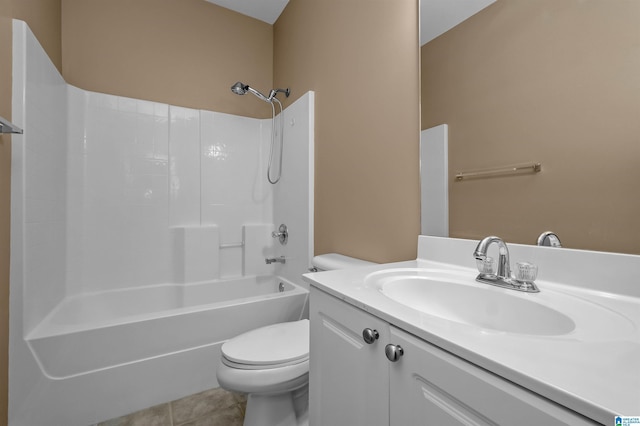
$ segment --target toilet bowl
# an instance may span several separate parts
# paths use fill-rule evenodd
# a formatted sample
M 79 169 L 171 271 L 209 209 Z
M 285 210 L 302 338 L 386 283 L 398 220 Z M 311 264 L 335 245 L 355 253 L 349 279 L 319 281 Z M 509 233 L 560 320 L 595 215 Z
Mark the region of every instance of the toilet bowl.
M 244 426 L 268 425 L 291 426 L 305 426 L 307 407 L 296 407 L 296 396 L 307 393 L 305 389 L 308 385 L 309 361 L 309 321 L 304 319 L 299 321 L 275 324 L 259 328 L 240 335 L 223 344 L 221 357 L 217 371 L 218 383 L 225 389 L 248 394 Z
M 222 354 L 217 369 L 217 378 L 221 387 L 232 391 L 248 394 L 244 426 L 308 426 L 309 331 L 309 320 L 303 319 L 298 321 L 269 325 L 246 332 L 224 343 L 221 349 Z M 312 263 L 317 270 L 340 269 L 352 266 L 372 265 L 372 263 L 336 254 L 315 256 Z

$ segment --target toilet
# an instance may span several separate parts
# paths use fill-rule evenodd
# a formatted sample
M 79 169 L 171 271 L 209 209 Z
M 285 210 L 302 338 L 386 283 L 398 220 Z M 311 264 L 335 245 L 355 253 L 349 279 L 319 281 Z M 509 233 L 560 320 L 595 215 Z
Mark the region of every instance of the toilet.
M 222 345 L 220 361 L 217 370 L 217 378 L 221 387 L 231 391 L 248 394 L 244 426 L 308 426 L 309 330 L 309 319 L 270 325 L 249 331 L 229 340 Z M 315 270 L 321 271 L 368 265 L 373 263 L 334 253 L 314 257 L 312 261 Z

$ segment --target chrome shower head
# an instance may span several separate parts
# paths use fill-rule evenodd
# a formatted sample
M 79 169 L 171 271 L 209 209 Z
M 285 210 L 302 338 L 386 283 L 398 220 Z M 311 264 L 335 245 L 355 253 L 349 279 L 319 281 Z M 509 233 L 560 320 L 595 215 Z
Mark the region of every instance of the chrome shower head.
M 278 92 L 284 93 L 287 98 L 290 94 L 289 88 L 283 89 L 277 88 L 270 91 L 268 97 L 264 95 L 260 92 L 245 84 L 241 82 L 236 82 L 231 88 L 232 92 L 238 95 L 243 95 L 249 92 L 253 94 L 257 97 L 266 102 L 271 103 L 276 96 Z
M 276 97 L 277 93 L 284 93 L 287 98 L 290 94 L 289 88 L 284 89 L 278 88 L 270 90 L 268 97 L 247 85 L 241 82 L 237 82 L 231 86 L 231 91 L 238 95 L 243 95 L 249 92 L 253 94 L 260 99 L 271 104 L 272 113 L 271 146 L 269 157 L 269 163 L 267 169 L 267 178 L 270 184 L 275 184 L 280 180 L 282 171 L 282 159 L 283 145 L 284 141 L 283 136 L 284 131 L 283 118 L 284 112 L 282 104 L 278 98 Z M 274 146 L 277 134 L 279 134 L 280 144 L 280 163 L 278 169 L 278 177 L 274 180 L 271 179 L 271 173 L 272 161 L 274 150 Z M 278 116 L 279 131 L 276 130 L 276 119 Z M 276 103 L 280 111 L 278 115 L 276 113 L 277 108 Z
M 241 82 L 237 82 L 230 88 L 234 93 L 238 95 L 243 95 L 248 92 L 253 94 L 257 97 L 266 102 L 271 102 L 271 98 L 268 98 L 264 95 L 258 91 L 254 89 L 248 85 L 246 85 Z
M 245 85 L 241 82 L 236 82 L 231 88 L 232 92 L 238 95 L 245 95 L 249 87 L 248 85 Z

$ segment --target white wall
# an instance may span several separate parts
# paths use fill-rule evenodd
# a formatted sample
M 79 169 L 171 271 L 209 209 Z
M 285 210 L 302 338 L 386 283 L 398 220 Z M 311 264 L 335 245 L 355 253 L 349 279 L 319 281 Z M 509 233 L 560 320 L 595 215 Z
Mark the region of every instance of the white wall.
M 284 138 L 283 165 L 281 180 L 274 188 L 274 225 L 277 229 L 281 223 L 287 225 L 289 234 L 289 241 L 285 246 L 276 241 L 274 251 L 274 256 L 285 256 L 287 262 L 283 265 L 278 265 L 277 274 L 294 281 L 299 281 L 300 274 L 307 272 L 311 266 L 311 260 L 313 256 L 314 170 L 314 104 L 315 96 L 314 92 L 309 92 L 287 108 L 284 113 Z
M 65 295 L 66 235 L 66 138 L 66 84 L 46 55 L 31 47 L 38 42 L 23 22 L 15 25 L 13 73 L 13 120 L 24 129 L 24 134 L 14 136 L 12 145 L 11 282 L 11 300 L 24 305 L 26 311 L 33 313 L 24 320 L 24 330 L 29 330 L 43 318 Z M 13 286 L 14 281 L 41 283 L 37 286 Z M 19 322 L 23 319 L 12 313 L 11 319 Z
M 185 249 L 180 228 L 189 228 L 187 243 L 194 238 L 212 247 L 242 242 L 244 224 L 272 224 L 272 189 L 264 178 L 268 141 L 262 140 L 262 129 L 271 125 L 268 121 L 172 106 L 146 101 L 82 91 L 71 87 L 69 125 L 71 137 L 69 141 L 70 162 L 74 171 L 68 187 L 74 188 L 70 210 L 77 211 L 75 225 L 68 230 L 73 237 L 68 250 L 75 254 L 69 264 L 71 292 L 95 291 L 176 281 L 203 280 L 242 275 L 243 251 L 242 246 L 226 248 L 208 254 L 219 258 L 201 257 L 199 264 L 191 262 L 191 270 L 200 269 L 202 273 L 185 275 L 182 255 Z M 78 107 L 75 102 L 82 102 L 85 107 Z M 217 266 L 206 268 L 206 263 Z
M 29 330 L 66 295 L 170 282 L 187 282 L 253 274 L 282 273 L 287 278 L 301 283 L 299 275 L 307 271 L 313 247 L 313 93 L 305 94 L 285 111 L 283 173 L 277 186 L 267 183 L 266 176 L 270 147 L 271 121 L 178 107 L 147 101 L 85 91 L 65 84 L 27 27 L 25 28 L 27 64 L 15 74 L 26 73 L 26 91 L 23 122 L 26 153 L 14 170 L 25 174 L 25 184 L 13 192 L 25 195 L 26 234 L 32 236 L 25 259 L 34 278 L 26 281 L 25 292 L 34 291 L 38 296 L 25 300 L 27 322 Z M 281 247 L 269 234 L 281 223 L 288 224 L 291 233 L 288 246 Z M 287 265 L 265 265 L 264 258 L 285 255 Z M 45 87 L 49 81 L 57 92 Z M 279 154 L 275 151 L 274 169 Z
M 421 207 L 421 234 L 425 235 L 445 237 L 449 236 L 448 187 L 448 124 L 443 124 L 432 128 L 421 131 L 420 152 L 420 167 Z
M 66 85 L 23 21 L 14 21 L 13 36 L 13 121 L 25 130 L 23 135 L 13 135 L 12 142 L 10 309 L 9 372 L 9 424 L 16 412 L 29 410 L 25 403 L 38 385 L 41 375 L 22 337 L 30 330 L 65 296 L 66 234 L 66 128 Z

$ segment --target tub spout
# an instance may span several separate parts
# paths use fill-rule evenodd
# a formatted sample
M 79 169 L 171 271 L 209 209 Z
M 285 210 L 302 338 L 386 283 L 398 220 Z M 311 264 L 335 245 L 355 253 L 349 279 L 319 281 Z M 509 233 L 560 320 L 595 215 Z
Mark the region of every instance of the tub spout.
M 279 263 L 285 264 L 286 262 L 286 260 L 284 256 L 281 256 L 277 258 L 266 258 L 265 260 L 266 264 Z

